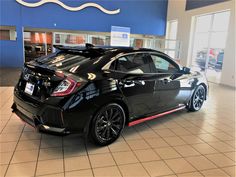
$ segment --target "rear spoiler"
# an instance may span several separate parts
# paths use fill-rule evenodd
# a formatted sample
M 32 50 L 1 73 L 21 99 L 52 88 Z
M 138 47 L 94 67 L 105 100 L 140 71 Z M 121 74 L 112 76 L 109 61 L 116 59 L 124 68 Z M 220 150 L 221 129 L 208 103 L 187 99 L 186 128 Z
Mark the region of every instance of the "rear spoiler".
M 92 44 L 88 43 L 84 44 L 86 45 L 72 46 L 57 45 L 53 45 L 54 48 L 61 50 L 73 50 L 82 51 L 92 49 L 102 49 L 98 47 L 96 47 Z
M 51 68 L 44 67 L 43 65 L 32 64 L 28 63 L 24 63 L 24 67 L 29 69 L 33 71 L 34 72 L 35 72 L 45 75 L 51 75 L 55 74 L 55 70 Z
M 85 55 L 98 56 L 100 56 L 104 54 L 105 52 L 106 51 L 102 48 L 97 46 L 95 46 L 92 44 L 87 43 L 83 46 L 73 46 L 75 47 L 69 46 L 57 45 L 53 45 L 53 47 L 61 51 L 74 52 L 78 52 Z

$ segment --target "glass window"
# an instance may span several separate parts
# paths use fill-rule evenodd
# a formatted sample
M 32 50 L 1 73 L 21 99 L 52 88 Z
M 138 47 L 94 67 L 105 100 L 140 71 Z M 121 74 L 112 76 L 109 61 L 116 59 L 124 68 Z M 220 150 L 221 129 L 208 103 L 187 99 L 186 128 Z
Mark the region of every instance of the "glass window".
M 24 31 L 24 40 L 25 58 L 25 62 L 27 62 L 39 57 L 53 53 L 52 52 L 52 33 L 48 32 L 42 32 L 28 31 Z
M 168 21 L 167 24 L 166 33 L 165 48 L 164 52 L 170 56 L 174 59 L 177 59 L 178 57 L 178 53 L 179 47 L 177 39 L 178 21 L 176 20 L 170 20 L 172 21 Z
M 178 70 L 176 66 L 175 66 L 171 63 L 165 59 L 159 56 L 155 55 L 151 55 L 151 57 L 155 66 L 155 69 L 157 73 L 174 73 L 178 72 Z
M 209 14 L 202 16 L 196 16 L 196 21 L 195 32 L 193 42 L 193 47 L 192 54 L 193 58 L 192 63 L 192 69 L 198 71 L 205 73 L 209 81 L 213 82 L 218 83 L 220 82 L 221 72 L 223 66 L 224 52 L 226 42 L 230 17 L 230 11 L 224 11 L 222 12 L 217 12 Z
M 149 56 L 145 54 L 135 54 L 137 55 L 132 55 L 124 56 L 118 59 L 117 62 L 117 67 L 116 69 L 123 72 L 132 73 L 151 73 L 150 64 L 151 60 L 147 57 Z
M 144 39 L 131 38 L 130 41 L 131 46 L 136 48 L 140 48 L 144 47 Z
M 227 37 L 227 32 L 213 32 L 211 36 L 210 47 L 211 48 L 219 48 L 217 49 L 221 48 L 225 48 Z
M 217 13 L 214 15 L 214 19 L 212 29 L 214 31 L 227 31 L 230 17 L 230 11 L 226 11 L 226 12 Z
M 177 35 L 178 21 L 176 20 L 171 20 L 173 21 L 168 21 L 167 24 L 167 28 L 166 32 L 167 36 L 167 39 L 171 39 L 176 40 Z
M 0 40 L 16 40 L 16 27 L 12 26 L 0 26 Z
M 72 46 L 76 46 L 85 44 L 86 38 L 87 36 L 84 34 L 68 33 L 64 33 L 54 32 L 53 35 L 53 40 L 54 38 L 53 44 L 56 45 L 61 45 Z
M 94 45 L 105 46 L 103 45 L 108 46 L 110 43 L 110 38 L 109 36 L 101 35 L 88 35 L 88 43 L 90 43 Z
M 210 30 L 211 22 L 212 19 L 210 18 L 212 18 L 211 15 L 205 15 L 203 16 L 199 16 L 196 21 L 196 32 L 208 32 Z

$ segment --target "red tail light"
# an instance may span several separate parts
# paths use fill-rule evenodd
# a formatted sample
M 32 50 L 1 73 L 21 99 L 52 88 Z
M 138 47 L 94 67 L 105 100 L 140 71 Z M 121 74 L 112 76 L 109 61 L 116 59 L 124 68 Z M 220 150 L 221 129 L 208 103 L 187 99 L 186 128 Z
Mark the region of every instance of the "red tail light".
M 52 96 L 56 96 L 60 97 L 61 96 L 65 96 L 71 94 L 76 88 L 76 87 L 81 85 L 81 83 L 77 83 L 77 82 L 70 78 L 66 78 L 65 80 L 61 81 L 61 82 L 55 89 L 51 95 Z

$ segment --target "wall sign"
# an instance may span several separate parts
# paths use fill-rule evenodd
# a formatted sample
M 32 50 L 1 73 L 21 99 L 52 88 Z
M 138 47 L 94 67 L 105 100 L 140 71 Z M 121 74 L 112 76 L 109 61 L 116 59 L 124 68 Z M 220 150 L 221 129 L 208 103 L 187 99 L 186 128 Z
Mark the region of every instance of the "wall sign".
M 103 7 L 100 5 L 96 3 L 86 3 L 81 5 L 77 7 L 72 7 L 65 4 L 59 0 L 42 0 L 38 2 L 32 3 L 26 2 L 23 0 L 17 0 L 15 1 L 22 5 L 28 7 L 37 7 L 47 3 L 54 3 L 61 6 L 62 7 L 67 10 L 72 11 L 79 11 L 89 7 L 93 7 L 98 9 L 107 14 L 112 15 L 120 13 L 120 9 L 112 10 L 108 10 Z
M 130 28 L 128 27 L 122 27 L 116 26 L 112 26 L 111 29 L 111 46 L 122 46 L 129 47 L 130 45 Z

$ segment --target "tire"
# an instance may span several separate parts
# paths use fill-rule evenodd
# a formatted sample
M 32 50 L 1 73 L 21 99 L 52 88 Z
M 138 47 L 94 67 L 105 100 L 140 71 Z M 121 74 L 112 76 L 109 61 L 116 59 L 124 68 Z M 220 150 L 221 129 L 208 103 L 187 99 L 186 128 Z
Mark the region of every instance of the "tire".
M 96 144 L 102 146 L 108 145 L 112 143 L 119 138 L 120 135 L 124 127 L 125 123 L 125 113 L 122 107 L 119 105 L 115 103 L 111 103 L 102 107 L 96 114 L 93 118 L 90 128 L 89 133 L 92 141 Z
M 206 91 L 203 85 L 199 85 L 195 90 L 190 100 L 188 107 L 187 107 L 189 111 L 196 112 L 194 111 L 199 111 L 201 108 L 205 100 L 206 95 Z

